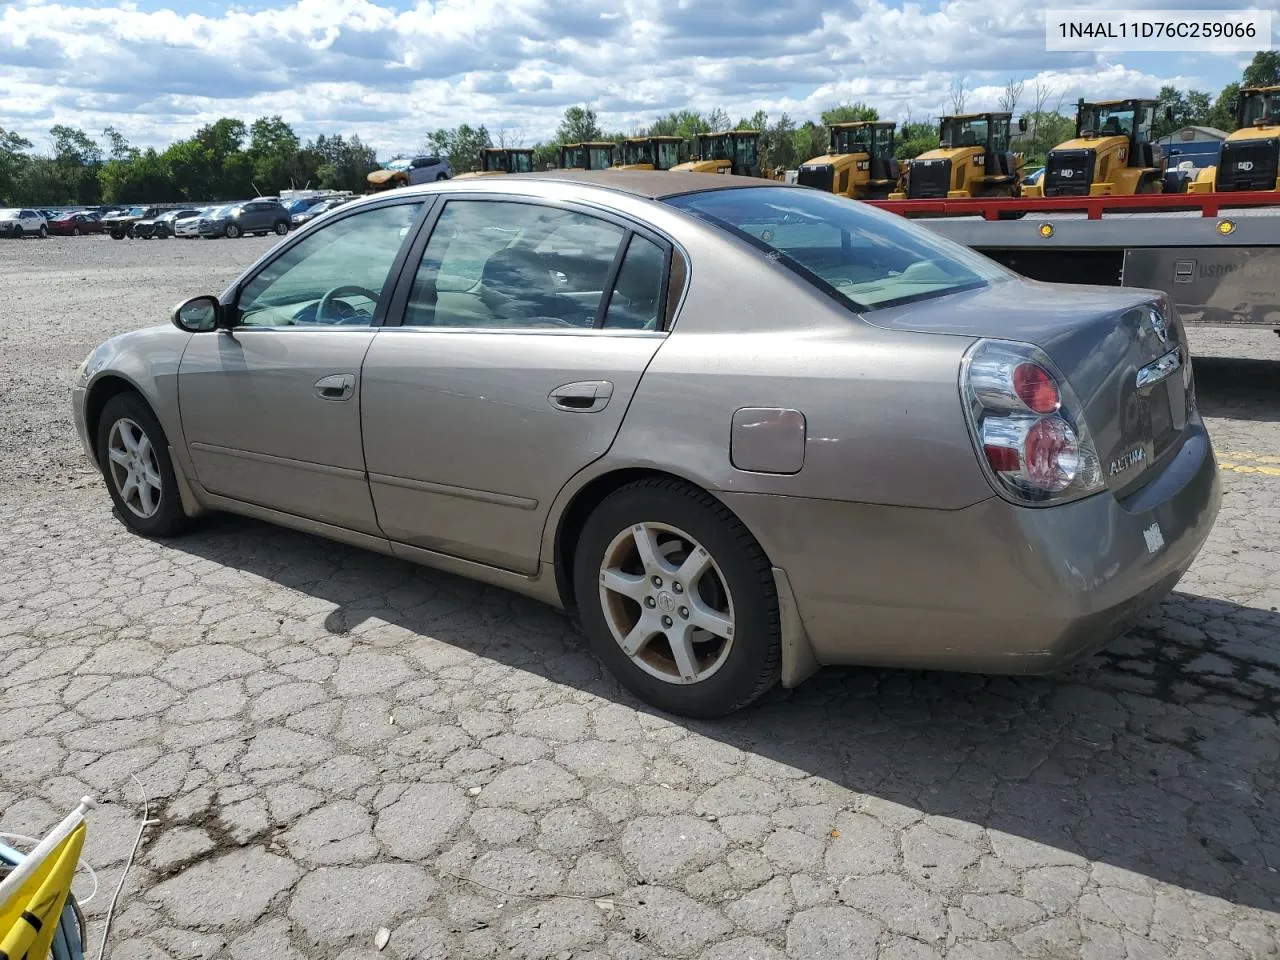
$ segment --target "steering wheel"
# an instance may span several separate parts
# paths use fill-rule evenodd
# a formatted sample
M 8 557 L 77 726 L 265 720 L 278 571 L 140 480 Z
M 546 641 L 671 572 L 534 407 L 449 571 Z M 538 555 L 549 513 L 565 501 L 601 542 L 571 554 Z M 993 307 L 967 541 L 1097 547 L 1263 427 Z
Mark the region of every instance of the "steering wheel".
M 340 313 L 334 314 L 334 304 L 340 296 L 355 295 L 363 296 L 377 305 L 379 294 L 361 286 L 353 285 L 340 285 L 332 288 L 325 292 L 318 304 L 315 315 L 315 323 L 341 323 L 345 318 Z

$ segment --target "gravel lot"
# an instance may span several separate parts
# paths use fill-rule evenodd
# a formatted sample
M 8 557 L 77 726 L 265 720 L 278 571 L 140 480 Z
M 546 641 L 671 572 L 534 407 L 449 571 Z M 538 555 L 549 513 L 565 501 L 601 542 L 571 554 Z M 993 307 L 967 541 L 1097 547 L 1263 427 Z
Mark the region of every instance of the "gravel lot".
M 831 670 L 743 715 L 715 724 L 672 720 L 639 707 L 604 674 L 562 616 L 507 593 L 242 519 L 213 517 L 189 537 L 161 544 L 126 534 L 73 437 L 66 392 L 76 363 L 107 335 L 155 321 L 187 294 L 218 291 L 274 240 L 118 242 L 98 237 L 0 243 L 0 544 L 0 831 L 43 832 L 88 792 L 105 801 L 91 816 L 85 858 L 98 870 L 99 892 L 87 908 L 94 956 L 104 914 L 139 827 L 138 776 L 159 825 L 149 828 L 117 910 L 110 955 L 116 958 L 662 958 L 1155 958 L 1247 960 L 1280 956 L 1280 736 L 1280 339 L 1268 331 L 1196 331 L 1198 389 L 1224 469 L 1225 505 L 1209 546 L 1164 608 L 1107 652 L 1066 677 L 1021 680 L 887 671 Z M 383 953 L 373 947 L 380 926 L 393 931 Z

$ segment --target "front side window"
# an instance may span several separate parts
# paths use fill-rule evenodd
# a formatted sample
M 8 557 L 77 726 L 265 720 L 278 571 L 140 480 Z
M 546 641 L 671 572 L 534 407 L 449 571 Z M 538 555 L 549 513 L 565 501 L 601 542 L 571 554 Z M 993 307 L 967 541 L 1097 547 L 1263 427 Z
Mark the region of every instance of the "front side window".
M 769 186 L 681 195 L 666 201 L 748 242 L 856 310 L 864 311 L 927 299 L 982 286 L 1014 276 L 1005 268 L 965 247 L 945 239 L 901 217 L 816 191 Z
M 372 318 L 394 260 L 421 207 L 421 203 L 404 203 L 367 210 L 338 220 L 312 232 L 281 254 L 244 286 L 237 302 L 238 324 L 251 327 L 273 327 L 331 325 L 367 325 Z
M 433 231 L 417 271 L 404 321 L 406 325 L 463 328 L 593 328 L 625 230 L 617 225 L 576 212 L 526 203 L 457 200 L 447 203 Z

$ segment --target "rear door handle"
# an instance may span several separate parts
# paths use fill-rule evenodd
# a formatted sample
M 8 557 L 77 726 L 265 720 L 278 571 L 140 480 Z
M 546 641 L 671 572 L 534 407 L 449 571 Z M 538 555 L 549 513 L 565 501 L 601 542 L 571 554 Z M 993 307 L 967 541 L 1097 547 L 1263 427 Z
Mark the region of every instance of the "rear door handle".
M 354 392 L 355 374 L 336 374 L 322 378 L 314 383 L 314 393 L 322 399 L 334 401 L 344 401 L 350 398 Z
M 606 407 L 612 395 L 614 385 L 608 380 L 596 380 L 575 382 L 558 387 L 549 394 L 548 401 L 554 409 L 570 412 L 585 413 L 598 412 Z

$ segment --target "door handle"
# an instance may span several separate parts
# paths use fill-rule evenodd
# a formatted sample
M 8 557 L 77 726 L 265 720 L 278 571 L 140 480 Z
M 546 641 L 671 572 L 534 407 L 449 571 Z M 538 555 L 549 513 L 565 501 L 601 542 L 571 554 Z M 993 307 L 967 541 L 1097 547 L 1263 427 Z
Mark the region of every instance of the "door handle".
M 581 413 L 598 412 L 606 407 L 612 395 L 614 385 L 608 380 L 596 380 L 592 381 L 581 381 L 563 385 L 552 390 L 547 399 L 553 408 L 562 411 Z
M 320 379 L 314 383 L 314 392 L 319 398 L 334 401 L 344 401 L 350 398 L 354 392 L 355 374 L 335 374 Z

